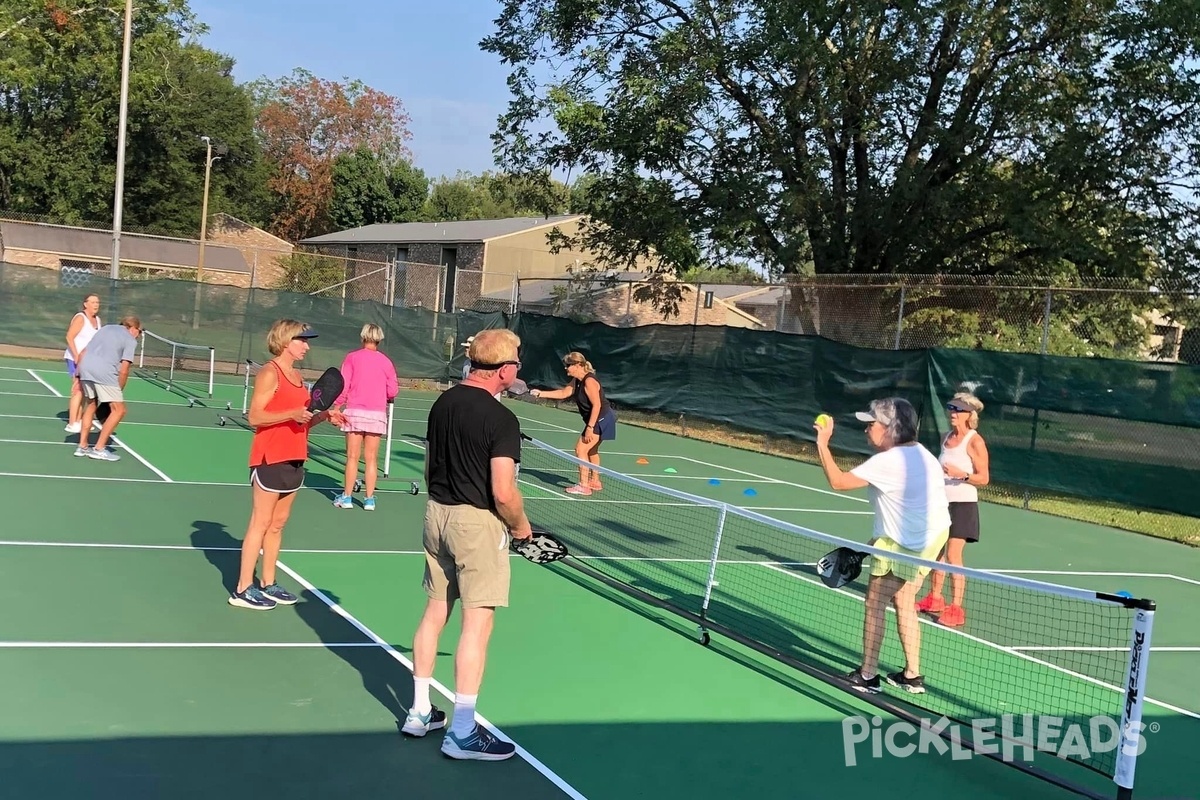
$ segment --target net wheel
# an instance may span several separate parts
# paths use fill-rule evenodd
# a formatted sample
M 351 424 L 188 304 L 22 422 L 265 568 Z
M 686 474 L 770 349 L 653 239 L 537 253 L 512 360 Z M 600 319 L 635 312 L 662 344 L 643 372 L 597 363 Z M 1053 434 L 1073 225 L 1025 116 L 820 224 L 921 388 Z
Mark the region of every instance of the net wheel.
M 353 489 L 355 493 L 362 491 L 362 482 L 360 479 L 356 479 Z
M 218 425 L 222 427 L 224 427 L 226 423 L 226 419 L 224 416 L 220 416 L 219 419 Z
M 410 489 L 410 493 L 415 496 L 419 495 L 420 491 L 419 487 L 417 482 L 411 482 Z

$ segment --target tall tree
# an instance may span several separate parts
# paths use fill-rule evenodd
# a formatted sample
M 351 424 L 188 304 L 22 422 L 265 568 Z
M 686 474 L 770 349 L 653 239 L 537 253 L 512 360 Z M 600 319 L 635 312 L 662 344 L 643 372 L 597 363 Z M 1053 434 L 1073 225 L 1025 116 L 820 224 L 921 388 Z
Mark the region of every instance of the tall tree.
M 494 136 L 500 164 L 513 172 L 578 169 L 596 175 L 585 198 L 591 221 L 578 238 L 611 265 L 654 252 L 669 269 L 742 258 L 784 273 L 963 272 L 1146 276 L 1164 268 L 1199 272 L 1197 197 L 1200 173 L 1200 21 L 1193 0 L 1043 0 L 898 2 L 882 0 L 505 0 L 494 33 L 480 44 L 509 66 L 514 97 Z
M 338 156 L 362 147 L 374 155 L 390 170 L 399 161 L 408 157 L 409 119 L 400 100 L 352 79 L 343 84 L 319 78 L 304 69 L 295 69 L 291 75 L 275 80 L 260 79 L 251 86 L 258 105 L 257 130 L 272 171 L 269 185 L 280 201 L 270 227 L 273 233 L 285 239 L 296 240 L 328 231 L 332 223 L 329 217 L 333 191 L 333 165 Z
M 123 22 L 122 3 L 92 0 L 5 0 L 0 5 L 0 208 L 49 216 L 68 222 L 111 219 L 114 195 Z M 150 226 L 167 232 L 195 236 L 199 228 L 204 165 L 202 134 L 227 143 L 230 151 L 213 175 L 213 208 L 229 211 L 252 222 L 263 197 L 255 193 L 263 180 L 248 97 L 231 78 L 232 61 L 189 41 L 205 31 L 184 0 L 139 0 L 133 19 L 124 219 L 129 226 Z

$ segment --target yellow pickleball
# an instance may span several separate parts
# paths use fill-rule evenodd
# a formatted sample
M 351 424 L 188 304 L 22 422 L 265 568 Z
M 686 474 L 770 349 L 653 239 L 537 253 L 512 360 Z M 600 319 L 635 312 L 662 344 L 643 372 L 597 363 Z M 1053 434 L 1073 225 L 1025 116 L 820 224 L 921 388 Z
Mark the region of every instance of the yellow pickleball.
M 830 415 L 826 414 L 821 414 L 816 417 L 815 423 L 820 426 L 825 426 L 833 421 Z

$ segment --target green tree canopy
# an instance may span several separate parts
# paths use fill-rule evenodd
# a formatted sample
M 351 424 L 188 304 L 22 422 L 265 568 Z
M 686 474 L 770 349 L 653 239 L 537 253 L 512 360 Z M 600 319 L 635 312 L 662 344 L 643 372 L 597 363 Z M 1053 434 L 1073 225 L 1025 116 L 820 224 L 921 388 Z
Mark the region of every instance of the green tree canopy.
M 934 2 L 769 0 L 505 0 L 493 34 L 480 44 L 508 65 L 514 97 L 494 136 L 500 165 L 517 173 L 564 169 L 594 174 L 582 207 L 593 219 L 578 238 L 608 263 L 628 263 L 653 250 L 667 268 L 689 269 L 705 261 L 747 260 L 781 273 L 928 273 L 1147 276 L 1164 271 L 1199 272 L 1197 190 L 1200 165 L 1200 19 L 1193 0 L 1150 3 L 1121 0 L 1015 0 L 1001 4 L 940 0 Z
M 0 209 L 51 216 L 68 222 L 112 218 L 114 197 L 123 19 L 121 2 L 6 0 L 0 6 Z M 254 223 L 263 222 L 265 197 L 261 190 L 264 176 L 248 95 L 232 81 L 232 60 L 190 42 L 205 30 L 183 0 L 145 0 L 136 5 L 133 24 L 125 182 L 125 223 L 185 235 L 199 234 L 205 157 L 201 135 L 223 143 L 229 150 L 213 169 L 210 206 Z

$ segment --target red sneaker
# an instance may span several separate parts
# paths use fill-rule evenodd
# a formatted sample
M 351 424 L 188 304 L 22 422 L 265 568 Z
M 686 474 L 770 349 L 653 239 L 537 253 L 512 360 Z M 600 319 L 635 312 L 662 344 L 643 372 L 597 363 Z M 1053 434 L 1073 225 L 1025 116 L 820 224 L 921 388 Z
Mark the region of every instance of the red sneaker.
M 960 606 L 954 605 L 950 605 L 942 612 L 938 619 L 938 623 L 950 627 L 957 627 L 965 624 L 965 610 Z
M 946 605 L 943 598 L 930 593 L 926 595 L 923 599 L 916 603 L 917 612 L 938 613 L 946 609 Z

